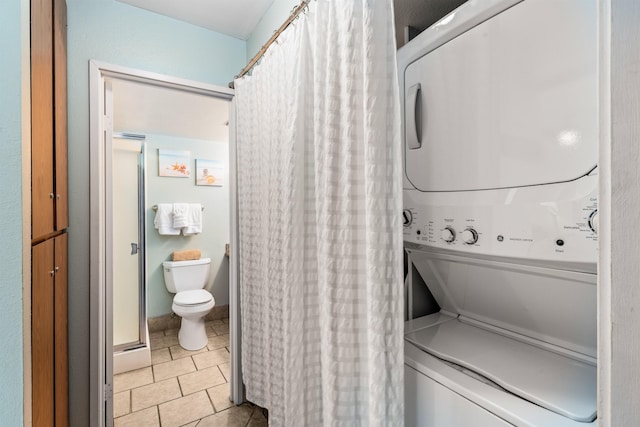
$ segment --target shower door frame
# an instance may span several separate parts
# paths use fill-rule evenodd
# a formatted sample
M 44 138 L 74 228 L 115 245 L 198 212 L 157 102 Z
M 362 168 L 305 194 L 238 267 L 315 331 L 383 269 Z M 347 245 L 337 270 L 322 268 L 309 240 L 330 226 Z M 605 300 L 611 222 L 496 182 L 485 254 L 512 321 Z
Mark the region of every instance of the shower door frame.
M 138 279 L 139 289 L 138 296 L 139 300 L 138 305 L 139 314 L 138 325 L 138 340 L 124 343 L 113 346 L 114 353 L 135 350 L 144 347 L 148 344 L 148 339 L 146 331 L 146 232 L 146 190 L 145 177 L 146 169 L 145 165 L 146 159 L 146 151 L 145 136 L 136 134 L 124 133 L 111 133 L 111 140 L 116 139 L 126 139 L 140 141 L 141 149 L 138 155 L 137 169 L 138 173 L 138 201 L 137 205 L 138 213 L 138 232 L 136 253 L 138 257 Z M 109 147 L 109 142 L 105 141 L 110 149 L 113 150 L 113 141 Z M 109 202 L 106 209 L 110 209 Z
M 106 114 L 105 79 L 119 79 L 143 83 L 221 98 L 229 101 L 229 126 L 230 222 L 229 294 L 231 365 L 231 400 L 236 404 L 243 403 L 244 397 L 240 358 L 240 314 L 239 303 L 237 233 L 237 198 L 235 152 L 235 119 L 233 99 L 234 91 L 225 87 L 119 66 L 90 59 L 89 64 L 90 101 L 90 267 L 90 421 L 93 426 L 113 426 L 113 381 L 112 304 L 107 285 L 108 270 L 106 260 L 109 243 L 105 225 L 107 220 L 106 203 L 106 143 L 107 133 L 113 130 L 112 116 Z

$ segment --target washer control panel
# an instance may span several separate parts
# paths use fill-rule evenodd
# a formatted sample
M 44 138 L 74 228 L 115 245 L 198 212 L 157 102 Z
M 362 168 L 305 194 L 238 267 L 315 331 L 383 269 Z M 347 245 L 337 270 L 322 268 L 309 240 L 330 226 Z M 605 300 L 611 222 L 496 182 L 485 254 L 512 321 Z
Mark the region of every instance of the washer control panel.
M 455 230 L 451 227 L 448 226 L 443 228 L 441 234 L 442 240 L 443 240 L 448 243 L 453 243 L 456 239 L 456 234 Z
M 410 227 L 412 225 L 413 221 L 412 211 L 409 209 L 404 209 L 403 212 L 403 225 L 406 229 L 406 227 Z
M 469 192 L 429 193 L 412 190 L 404 190 L 403 230 L 405 242 L 478 254 L 546 260 L 596 263 L 597 255 L 598 212 L 597 199 L 597 176 L 587 176 L 573 182 L 521 188 Z
M 478 239 L 478 232 L 474 229 L 470 227 L 464 230 L 461 236 L 464 243 L 470 245 L 477 243 Z
M 598 211 L 597 209 L 592 211 L 590 215 L 589 214 L 588 224 L 591 230 L 597 235 L 598 233 L 599 222 L 598 215 Z

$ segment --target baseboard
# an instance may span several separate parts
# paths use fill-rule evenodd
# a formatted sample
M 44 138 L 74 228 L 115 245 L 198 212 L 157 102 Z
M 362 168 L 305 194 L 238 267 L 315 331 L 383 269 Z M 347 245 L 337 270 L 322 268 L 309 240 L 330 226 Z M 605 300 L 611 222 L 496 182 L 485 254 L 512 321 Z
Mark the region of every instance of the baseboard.
M 149 333 L 171 329 L 175 329 L 180 327 L 180 317 L 172 313 L 160 316 L 147 318 L 148 329 Z M 207 315 L 205 319 L 208 321 L 213 320 L 221 320 L 229 318 L 229 304 L 221 306 L 214 306 L 212 310 Z

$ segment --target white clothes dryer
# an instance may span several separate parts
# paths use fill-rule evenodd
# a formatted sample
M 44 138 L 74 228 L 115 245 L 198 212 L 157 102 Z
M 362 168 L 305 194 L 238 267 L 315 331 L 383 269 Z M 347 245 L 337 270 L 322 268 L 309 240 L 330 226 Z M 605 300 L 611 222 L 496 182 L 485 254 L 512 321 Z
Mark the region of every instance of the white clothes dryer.
M 597 5 L 595 0 L 488 0 L 466 2 L 398 51 L 400 92 L 403 96 L 404 184 L 404 240 L 410 266 L 420 274 L 441 310 L 405 323 L 406 426 L 596 426 L 596 376 L 597 142 Z

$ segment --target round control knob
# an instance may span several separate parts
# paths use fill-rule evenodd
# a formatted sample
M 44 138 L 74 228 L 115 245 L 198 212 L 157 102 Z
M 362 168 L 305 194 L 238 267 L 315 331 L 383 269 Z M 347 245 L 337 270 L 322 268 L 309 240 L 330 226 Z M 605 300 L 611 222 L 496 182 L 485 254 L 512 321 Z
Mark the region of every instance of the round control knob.
M 475 244 L 478 240 L 478 233 L 472 228 L 468 228 L 463 231 L 462 235 L 462 239 L 465 244 L 470 245 Z
M 599 224 L 599 219 L 598 210 L 594 210 L 590 215 L 588 220 L 588 224 L 591 229 L 594 233 L 598 234 Z
M 402 214 L 403 226 L 406 227 L 410 226 L 412 224 L 413 220 L 412 212 L 408 209 L 404 209 Z
M 454 241 L 456 237 L 456 233 L 453 229 L 449 227 L 445 227 L 442 231 L 441 236 L 444 241 L 450 243 Z

